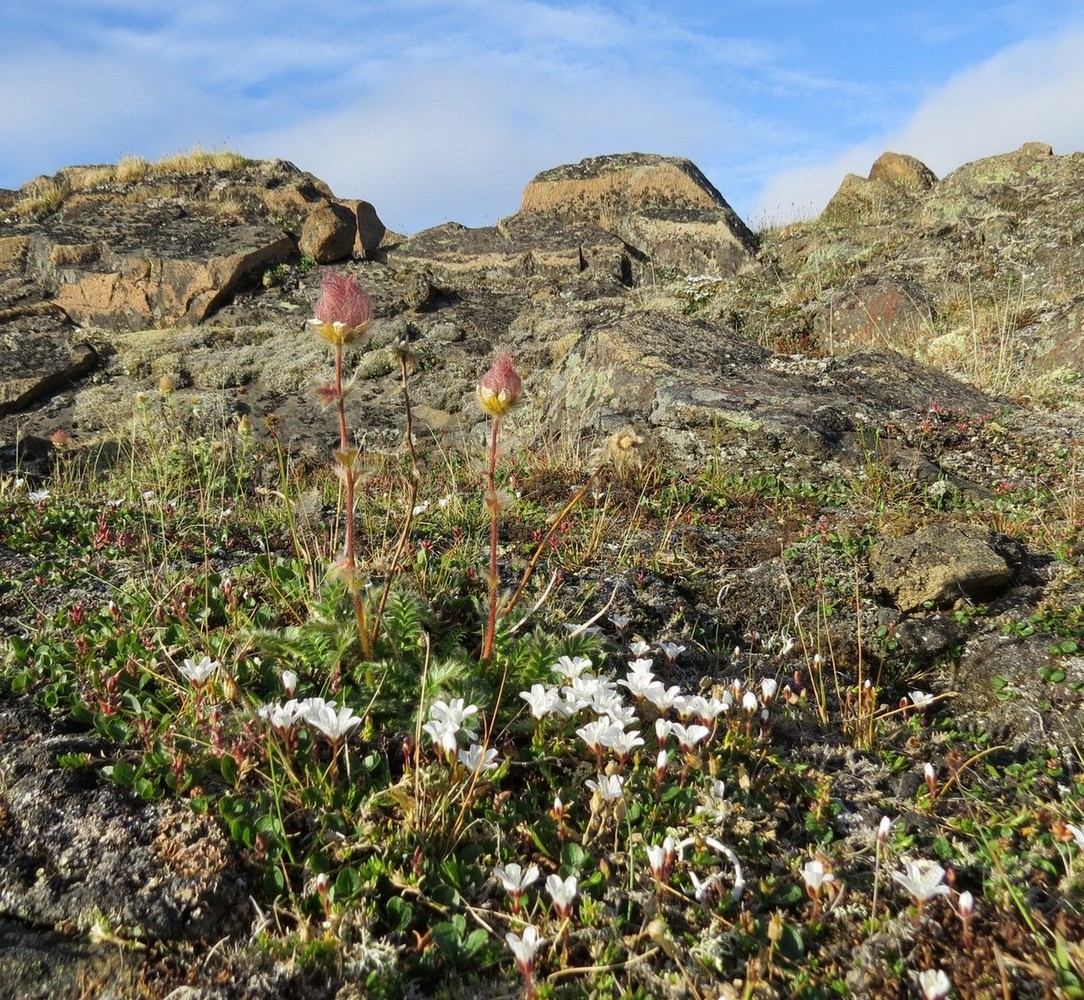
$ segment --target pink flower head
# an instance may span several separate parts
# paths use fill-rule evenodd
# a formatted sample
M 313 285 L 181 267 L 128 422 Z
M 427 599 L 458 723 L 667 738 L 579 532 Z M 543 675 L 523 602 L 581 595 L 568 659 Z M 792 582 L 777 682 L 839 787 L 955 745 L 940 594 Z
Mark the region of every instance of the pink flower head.
M 319 335 L 333 344 L 341 346 L 352 342 L 365 333 L 372 321 L 372 305 L 369 295 L 351 279 L 343 275 L 333 272 L 324 277 L 321 285 L 322 293 L 315 306 L 315 319 L 310 320 Z
M 481 379 L 477 388 L 478 399 L 482 408 L 495 417 L 503 416 L 518 403 L 522 394 L 522 380 L 515 370 L 511 355 L 506 352 L 499 352 L 491 367 Z

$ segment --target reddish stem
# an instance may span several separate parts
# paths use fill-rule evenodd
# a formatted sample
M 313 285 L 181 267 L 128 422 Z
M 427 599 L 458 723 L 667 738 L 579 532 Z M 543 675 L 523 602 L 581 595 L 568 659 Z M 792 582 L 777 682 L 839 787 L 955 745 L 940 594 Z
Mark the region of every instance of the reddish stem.
M 497 547 L 498 543 L 498 502 L 495 479 L 499 417 L 493 416 L 489 461 L 487 472 L 487 504 L 490 508 L 491 522 L 489 584 L 489 613 L 486 633 L 480 661 L 487 663 L 491 657 L 494 643 L 497 613 L 498 575 Z

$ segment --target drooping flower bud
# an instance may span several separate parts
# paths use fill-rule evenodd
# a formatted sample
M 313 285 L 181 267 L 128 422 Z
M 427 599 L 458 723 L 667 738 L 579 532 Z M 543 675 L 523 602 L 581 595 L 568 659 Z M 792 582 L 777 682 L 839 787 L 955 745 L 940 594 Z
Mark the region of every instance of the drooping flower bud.
M 481 379 L 477 388 L 477 394 L 481 407 L 495 417 L 501 417 L 511 410 L 520 400 L 522 393 L 522 380 L 515 370 L 511 355 L 506 352 L 499 352 L 491 367 Z
M 321 284 L 322 293 L 315 306 L 315 318 L 309 321 L 315 327 L 317 334 L 333 345 L 341 346 L 352 343 L 361 337 L 368 329 L 372 322 L 372 306 L 370 296 L 351 279 L 343 275 L 332 272 L 325 276 Z

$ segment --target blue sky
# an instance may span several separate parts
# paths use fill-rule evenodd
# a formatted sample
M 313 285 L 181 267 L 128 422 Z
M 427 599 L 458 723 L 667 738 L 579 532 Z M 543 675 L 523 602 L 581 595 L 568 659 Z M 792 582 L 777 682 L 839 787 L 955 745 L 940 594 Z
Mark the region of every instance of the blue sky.
M 524 185 L 539 171 L 588 156 L 635 150 L 690 157 L 753 227 L 819 211 L 848 171 L 863 173 L 886 148 L 920 157 L 940 176 L 972 159 L 1044 140 L 1060 154 L 1084 150 L 1084 4 L 1077 0 L 851 2 L 847 0 L 584 0 L 40 0 L 27 4 L 5 4 L 0 21 L 0 187 L 13 187 L 68 164 L 114 162 L 126 154 L 155 158 L 196 146 L 235 149 L 251 157 L 284 157 L 325 180 L 339 196 L 369 199 L 389 227 L 408 233 L 450 220 L 484 226 L 516 211 Z

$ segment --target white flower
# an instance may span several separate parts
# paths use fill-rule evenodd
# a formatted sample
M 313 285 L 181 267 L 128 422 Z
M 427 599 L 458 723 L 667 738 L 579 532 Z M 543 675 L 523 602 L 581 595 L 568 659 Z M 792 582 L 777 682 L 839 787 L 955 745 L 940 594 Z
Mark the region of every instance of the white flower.
M 808 890 L 814 895 L 818 895 L 824 885 L 835 880 L 834 874 L 825 870 L 823 862 L 815 859 L 806 863 L 802 870 L 802 876 Z
M 590 670 L 592 666 L 591 660 L 585 657 L 570 657 L 566 655 L 558 659 L 557 663 L 553 665 L 552 670 L 570 680 L 577 678 L 585 672 Z
M 1076 846 L 1081 849 L 1084 849 L 1084 829 L 1074 824 L 1066 823 L 1065 825 L 1072 835 Z
M 281 680 L 284 690 L 288 697 L 292 697 L 295 693 L 299 678 L 295 671 L 287 669 L 282 671 Z
M 622 799 L 624 779 L 623 775 L 608 775 L 598 774 L 597 780 L 587 779 L 586 784 L 603 803 L 616 801 Z
M 424 501 L 416 505 L 412 508 L 412 516 L 418 516 L 422 514 L 427 510 L 429 505 L 427 501 Z
M 362 718 L 355 715 L 353 709 L 345 706 L 339 708 L 332 702 L 315 699 L 308 699 L 303 703 L 303 718 L 309 725 L 318 730 L 329 740 L 337 741 L 362 722 Z
M 905 872 L 898 871 L 891 873 L 893 878 L 920 904 L 938 896 L 949 894 L 950 888 L 942 883 L 946 873 L 940 865 L 933 861 L 921 860 L 909 860 L 905 862 Z
M 589 750 L 598 753 L 604 745 L 604 737 L 612 728 L 616 728 L 608 715 L 595 720 L 576 730 L 577 735 L 581 737 Z
M 637 747 L 645 744 L 638 730 L 626 731 L 615 724 L 604 733 L 601 739 L 603 745 L 610 749 L 620 757 L 625 757 Z
M 876 838 L 879 843 L 886 843 L 892 826 L 892 820 L 887 816 L 883 816 L 879 822 Z
M 572 678 L 571 683 L 562 687 L 562 693 L 569 702 L 577 705 L 581 708 L 593 706 L 598 702 L 611 697 L 616 692 L 616 688 L 612 681 L 592 675 L 583 674 Z
M 468 750 L 459 750 L 457 758 L 471 773 L 485 772 L 493 770 L 499 766 L 498 761 L 499 754 L 495 748 L 485 748 L 475 742 Z
M 287 729 L 299 718 L 301 711 L 300 706 L 296 699 L 290 699 L 284 704 L 273 703 L 262 706 L 258 711 L 258 716 L 267 721 L 274 727 L 278 729 Z
M 468 720 L 478 714 L 478 705 L 465 705 L 465 700 L 461 698 L 454 698 L 450 703 L 439 699 L 430 706 L 430 719 L 440 722 L 445 722 L 462 730 L 469 739 L 477 739 L 477 734 L 473 727 L 468 725 Z
M 571 875 L 564 879 L 555 874 L 551 874 L 546 878 L 545 886 L 560 916 L 567 916 L 570 911 L 572 902 L 577 894 L 577 880 L 575 876 Z
M 918 976 L 919 985 L 925 1000 L 940 1000 L 948 995 L 952 988 L 952 982 L 946 973 L 941 969 L 933 970 L 928 969 L 920 972 Z
M 40 503 L 48 500 L 51 495 L 50 491 L 47 489 L 40 489 L 27 492 L 27 496 L 30 501 L 34 503 Z
M 719 779 L 714 779 L 711 786 L 704 796 L 704 802 L 696 807 L 695 814 L 706 816 L 711 822 L 720 823 L 725 819 L 727 804 L 725 797 L 725 782 Z
M 755 694 L 751 691 L 746 691 L 742 697 L 742 710 L 748 714 L 751 714 L 756 711 L 759 706 L 759 701 Z
M 449 754 L 457 752 L 459 726 L 446 720 L 430 720 L 422 726 L 423 731 L 429 736 L 435 745 L 440 747 L 444 752 Z
M 203 684 L 214 670 L 220 665 L 218 661 L 211 660 L 209 656 L 204 655 L 198 663 L 187 657 L 178 669 L 191 683 L 198 685 Z
M 637 698 L 646 698 L 651 687 L 663 688 L 662 684 L 655 679 L 653 673 L 649 670 L 638 671 L 630 670 L 625 679 L 616 682 L 627 688 L 632 695 Z M 634 661 L 638 662 L 651 662 L 649 661 Z
M 632 653 L 634 657 L 644 657 L 650 650 L 650 645 L 642 640 L 637 640 L 629 644 L 629 651 Z
M 660 845 L 648 845 L 645 849 L 648 861 L 653 877 L 660 882 L 665 882 L 676 857 L 676 846 L 672 837 L 666 836 Z
M 664 718 L 660 717 L 655 720 L 655 732 L 657 744 L 661 747 L 665 745 L 671 733 L 674 723 Z
M 514 862 L 503 866 L 496 866 L 494 870 L 494 876 L 500 881 L 507 892 L 514 896 L 519 896 L 540 877 L 540 872 L 537 866 L 532 864 L 525 869 L 519 864 Z
M 974 898 L 971 892 L 966 890 L 960 893 L 957 902 L 957 909 L 961 916 L 970 916 L 974 911 Z
M 670 732 L 675 736 L 683 751 L 692 752 L 698 743 L 710 734 L 710 729 L 706 726 L 695 724 L 688 726 L 678 723 L 672 723 Z
M 778 688 L 778 681 L 774 678 L 763 678 L 761 681 L 761 697 L 763 702 L 767 703 L 774 699 Z
M 631 623 L 632 619 L 630 616 L 616 615 L 611 615 L 609 620 L 622 635 Z
M 680 655 L 687 647 L 676 643 L 662 642 L 660 648 L 669 663 L 674 663 Z
M 522 936 L 509 932 L 505 935 L 507 944 L 513 953 L 520 971 L 526 975 L 532 970 L 535 956 L 544 939 L 539 938 L 537 929 L 533 925 L 529 925 L 524 928 Z
M 617 694 L 608 698 L 596 699 L 591 705 L 601 714 L 609 715 L 613 722 L 624 729 L 639 722 L 635 707 L 626 705 Z
M 533 717 L 540 720 L 555 710 L 558 706 L 561 698 L 560 693 L 556 688 L 546 687 L 539 683 L 534 683 L 529 691 L 521 691 L 518 696 L 526 701 Z
M 933 695 L 917 689 L 908 692 L 908 696 L 913 705 L 917 709 L 922 710 L 934 701 Z
M 667 710 L 672 707 L 681 695 L 681 689 L 676 685 L 665 688 L 661 683 L 657 685 L 651 685 L 644 693 L 644 697 L 661 712 Z

